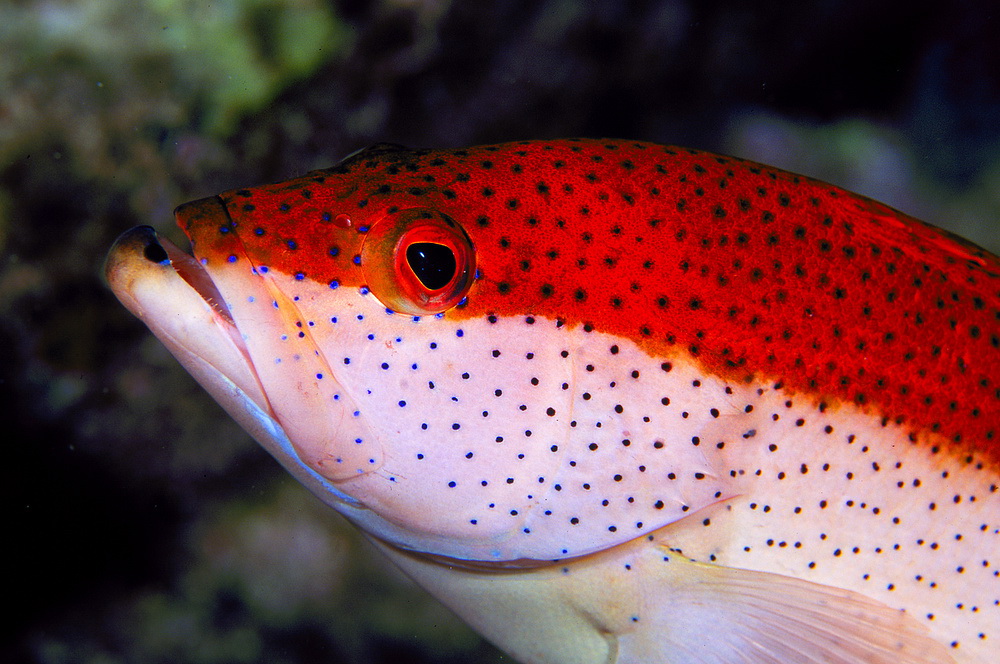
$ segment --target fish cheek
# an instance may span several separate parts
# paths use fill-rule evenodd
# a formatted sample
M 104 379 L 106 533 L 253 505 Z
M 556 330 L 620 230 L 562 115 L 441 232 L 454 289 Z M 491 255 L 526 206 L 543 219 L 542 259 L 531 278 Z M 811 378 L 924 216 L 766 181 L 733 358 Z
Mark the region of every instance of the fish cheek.
M 242 334 L 275 417 L 304 465 L 325 478 L 335 482 L 376 470 L 381 465 L 382 457 L 378 442 L 360 416 L 352 395 L 341 384 L 334 372 L 326 349 L 338 345 L 324 338 L 334 316 L 319 317 L 319 311 L 347 309 L 342 301 L 355 295 L 347 293 L 337 294 L 327 286 L 270 270 L 263 274 L 238 269 L 238 264 L 216 263 L 211 276 L 229 302 L 236 323 Z

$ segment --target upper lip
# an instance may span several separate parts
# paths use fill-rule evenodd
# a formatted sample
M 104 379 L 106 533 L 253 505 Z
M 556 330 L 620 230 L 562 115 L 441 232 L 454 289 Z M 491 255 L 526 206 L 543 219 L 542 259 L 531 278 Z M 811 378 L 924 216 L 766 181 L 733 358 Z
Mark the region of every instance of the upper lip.
M 157 265 L 170 265 L 178 275 L 208 303 L 210 307 L 230 325 L 236 325 L 232 314 L 222 295 L 205 269 L 194 257 L 182 251 L 169 241 L 162 240 L 151 226 L 137 226 L 121 234 L 114 243 L 105 265 L 105 276 L 114 289 L 117 281 L 117 276 L 122 270 L 134 265 L 139 253 L 144 260 Z

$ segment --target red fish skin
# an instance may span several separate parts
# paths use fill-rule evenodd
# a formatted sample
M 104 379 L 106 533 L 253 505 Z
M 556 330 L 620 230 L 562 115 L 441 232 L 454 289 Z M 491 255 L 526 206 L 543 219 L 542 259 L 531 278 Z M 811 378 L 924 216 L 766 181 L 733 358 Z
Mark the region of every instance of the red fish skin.
M 359 257 L 367 229 L 386 214 L 405 208 L 430 208 L 454 218 L 472 239 L 478 274 L 465 302 L 441 315 L 454 319 L 544 316 L 629 339 L 665 362 L 680 356 L 729 381 L 767 380 L 791 394 L 809 397 L 821 411 L 848 404 L 906 428 L 912 441 L 937 453 L 996 471 L 1000 458 L 996 435 L 1000 427 L 1000 260 L 976 246 L 879 203 L 819 181 L 744 160 L 687 149 L 630 141 L 577 139 L 521 142 L 441 151 L 393 149 L 360 153 L 335 167 L 281 183 L 221 194 L 229 218 L 195 214 L 194 203 L 178 209 L 178 218 L 203 260 L 224 260 L 235 253 L 251 256 L 256 264 L 302 279 L 351 287 L 366 285 Z

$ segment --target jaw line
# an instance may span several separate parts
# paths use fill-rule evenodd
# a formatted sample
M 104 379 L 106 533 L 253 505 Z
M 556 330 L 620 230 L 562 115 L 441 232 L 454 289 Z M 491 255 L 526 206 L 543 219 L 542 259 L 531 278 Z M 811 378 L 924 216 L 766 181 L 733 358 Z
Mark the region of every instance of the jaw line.
M 128 230 L 115 241 L 104 266 L 107 282 L 119 300 L 153 332 L 175 357 L 236 421 L 294 476 L 324 501 L 341 511 L 365 510 L 360 502 L 346 494 L 303 462 L 276 417 L 245 343 L 229 308 L 210 275 L 198 261 L 145 225 Z

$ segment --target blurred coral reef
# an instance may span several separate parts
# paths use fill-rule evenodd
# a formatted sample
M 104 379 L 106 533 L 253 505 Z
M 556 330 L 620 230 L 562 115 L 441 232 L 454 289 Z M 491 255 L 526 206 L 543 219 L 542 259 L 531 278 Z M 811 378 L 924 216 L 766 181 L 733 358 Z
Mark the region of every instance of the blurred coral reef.
M 103 257 L 117 233 L 143 222 L 181 242 L 170 213 L 176 204 L 226 189 L 289 177 L 331 163 L 369 142 L 392 141 L 426 148 L 552 136 L 615 136 L 687 145 L 757 159 L 858 190 L 998 251 L 1000 237 L 1000 61 L 995 52 L 1000 19 L 988 0 L 948 7 L 927 1 L 866 3 L 782 0 L 757 6 L 733 1 L 413 0 L 12 0 L 0 6 L 0 356 L 0 403 L 12 428 L 2 506 L 10 556 L 0 661 L 46 663 L 431 663 L 509 661 L 383 561 L 339 518 L 296 485 L 221 412 L 142 326 L 121 307 L 100 280 Z

